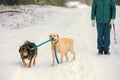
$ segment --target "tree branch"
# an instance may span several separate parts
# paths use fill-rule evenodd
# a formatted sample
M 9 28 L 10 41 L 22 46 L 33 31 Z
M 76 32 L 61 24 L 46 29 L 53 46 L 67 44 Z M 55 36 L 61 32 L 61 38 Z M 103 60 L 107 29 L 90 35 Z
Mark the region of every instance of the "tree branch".
M 8 10 L 4 11 L 0 11 L 0 13 L 5 13 L 10 12 L 21 13 L 21 11 L 17 10 Z

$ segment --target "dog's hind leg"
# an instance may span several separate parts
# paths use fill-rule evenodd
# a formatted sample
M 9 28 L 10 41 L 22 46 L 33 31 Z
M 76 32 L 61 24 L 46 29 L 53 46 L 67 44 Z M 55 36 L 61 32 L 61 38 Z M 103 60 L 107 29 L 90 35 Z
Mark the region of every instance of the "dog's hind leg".
M 73 60 L 75 60 L 75 52 L 73 48 L 73 46 L 70 50 L 70 51 L 73 55 Z
M 34 57 L 33 65 L 35 65 L 36 64 L 36 60 L 37 54 L 35 54 Z
M 73 60 L 75 60 L 75 52 L 74 51 L 72 52 L 73 56 Z
M 75 52 L 74 51 L 70 52 L 73 54 L 73 60 L 75 60 Z
M 66 58 L 66 63 L 68 60 L 68 52 L 64 54 Z

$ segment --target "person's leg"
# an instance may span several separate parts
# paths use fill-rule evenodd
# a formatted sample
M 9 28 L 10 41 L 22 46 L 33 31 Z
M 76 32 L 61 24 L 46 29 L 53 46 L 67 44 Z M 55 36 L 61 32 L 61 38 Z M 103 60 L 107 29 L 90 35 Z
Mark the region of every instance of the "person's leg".
M 104 47 L 104 43 L 103 38 L 104 40 L 103 35 L 104 35 L 103 31 L 104 29 L 103 28 L 103 24 L 101 23 L 97 23 L 97 47 L 99 51 L 97 52 L 99 53 L 103 53 Z
M 110 42 L 110 27 L 109 23 L 105 23 L 107 24 L 104 24 L 104 53 L 108 54 L 107 53 L 109 54 L 109 50 Z

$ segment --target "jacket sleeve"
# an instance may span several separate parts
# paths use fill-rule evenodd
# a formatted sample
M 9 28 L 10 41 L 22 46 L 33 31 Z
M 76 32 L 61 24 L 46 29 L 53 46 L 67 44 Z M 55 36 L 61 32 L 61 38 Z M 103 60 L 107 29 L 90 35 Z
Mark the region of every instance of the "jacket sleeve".
M 111 0 L 111 19 L 115 19 L 116 17 L 116 8 L 115 1 L 113 0 Z
M 95 0 L 93 0 L 91 13 L 91 20 L 95 20 L 96 12 L 96 7 Z

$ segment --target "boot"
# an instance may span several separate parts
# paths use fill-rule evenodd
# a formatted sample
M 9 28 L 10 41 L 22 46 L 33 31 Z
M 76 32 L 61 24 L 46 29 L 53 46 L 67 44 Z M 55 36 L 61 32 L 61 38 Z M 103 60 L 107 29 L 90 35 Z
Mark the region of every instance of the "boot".
M 104 51 L 105 56 L 106 55 L 110 55 L 110 53 L 107 49 L 107 51 Z
M 104 52 L 99 50 L 98 53 L 99 55 L 104 54 L 102 53 Z

